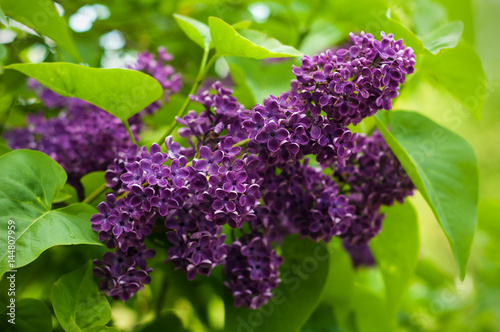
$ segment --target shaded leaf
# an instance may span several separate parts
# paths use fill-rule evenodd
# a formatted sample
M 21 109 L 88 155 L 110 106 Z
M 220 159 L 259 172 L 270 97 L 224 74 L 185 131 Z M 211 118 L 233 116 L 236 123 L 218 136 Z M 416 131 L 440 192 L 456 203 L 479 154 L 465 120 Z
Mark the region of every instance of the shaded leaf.
M 80 181 L 84 189 L 84 194 L 86 198 L 100 187 L 106 182 L 104 177 L 105 171 L 98 171 L 92 172 L 87 174 L 82 177 Z M 106 194 L 112 190 L 108 188 L 104 191 L 91 202 L 91 205 L 96 206 L 101 202 L 105 201 Z
M 355 273 L 350 256 L 343 247 L 340 238 L 333 238 L 331 242 L 328 245 L 330 252 L 329 273 L 324 292 L 323 293 L 322 300 L 331 304 L 334 306 L 336 319 L 343 325 L 346 321 L 351 308 L 351 304 L 352 292 L 354 284 L 354 277 Z
M 274 331 L 298 331 L 302 325 L 306 322 L 318 304 L 328 275 L 329 255 L 328 249 L 324 243 L 316 243 L 306 239 L 300 239 L 296 236 L 292 236 L 285 239 L 282 245 L 284 262 L 280 269 L 281 284 L 273 291 L 274 296 L 269 302 L 258 310 L 249 310 L 243 307 L 238 308 L 234 307 L 232 294 L 227 290 L 225 302 L 226 309 L 225 322 L 225 331 L 269 332 Z
M 52 332 L 52 315 L 47 305 L 40 300 L 31 298 L 26 298 L 15 301 L 15 325 L 7 321 L 13 318 L 7 314 L 11 309 L 3 310 L 0 322 L 1 330 L 5 332 L 31 332 L 35 331 L 40 332 Z
M 183 326 L 182 322 L 178 316 L 172 311 L 168 311 L 160 316 L 155 318 L 152 322 L 146 325 L 138 330 L 140 332 L 155 332 L 164 330 L 167 326 L 169 332 L 181 332 L 186 331 Z
M 387 215 L 383 221 L 381 233 L 371 241 L 370 246 L 373 252 L 377 265 L 380 269 L 384 279 L 386 294 L 386 302 L 388 306 L 389 314 L 395 316 L 403 294 L 408 286 L 410 280 L 414 273 L 417 266 L 419 254 L 419 232 L 416 211 L 407 199 L 403 205 L 396 203 L 390 207 L 386 207 L 381 211 Z
M 67 202 L 74 203 L 78 202 L 78 195 L 75 188 L 71 185 L 67 183 L 65 183 L 63 187 L 58 191 L 52 203 L 59 203 L 67 201 Z
M 106 297 L 100 294 L 92 272 L 92 264 L 89 263 L 72 272 L 64 275 L 53 284 L 51 291 L 51 298 L 55 314 L 61 325 L 65 331 L 79 331 L 105 324 L 111 319 L 111 308 Z M 104 330 L 102 328 L 97 331 Z
M 389 322 L 388 315 L 386 308 L 386 305 L 381 297 L 365 285 L 357 284 L 353 293 L 353 308 L 355 315 L 356 324 L 359 332 L 389 332 L 394 331 L 394 329 Z

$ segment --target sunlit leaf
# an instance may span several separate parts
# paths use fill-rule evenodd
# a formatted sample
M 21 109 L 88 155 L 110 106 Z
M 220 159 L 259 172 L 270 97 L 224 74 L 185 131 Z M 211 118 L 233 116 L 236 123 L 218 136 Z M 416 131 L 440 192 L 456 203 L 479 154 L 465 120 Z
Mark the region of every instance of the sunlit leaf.
M 416 112 L 394 111 L 386 118 L 379 113 L 376 117 L 378 128 L 406 171 L 433 211 L 449 241 L 460 271 L 461 279 L 465 277 L 466 267 L 477 221 L 478 187 L 478 172 L 475 154 L 473 149 L 463 138 Z
M 0 209 L 0 217 L 4 226 L 0 230 L 0 236 L 4 239 L 0 245 L 0 275 L 11 269 L 23 266 L 36 259 L 45 250 L 56 245 L 87 244 L 101 245 L 96 234 L 91 228 L 90 217 L 95 213 L 95 209 L 88 205 L 79 203 L 55 210 L 51 209 L 52 203 L 58 191 L 62 188 L 66 181 L 66 174 L 61 166 L 49 157 L 41 152 L 29 150 L 15 150 L 0 157 Z M 13 220 L 15 224 L 15 234 L 10 234 L 15 240 L 15 259 L 10 259 L 7 242 L 8 232 L 6 225 L 8 220 Z
M 67 63 L 40 63 L 38 64 L 14 64 L 4 67 L 8 69 L 14 69 L 32 77 L 55 92 L 66 97 L 75 97 L 86 101 L 105 110 L 123 121 L 136 114 L 156 100 L 160 98 L 163 92 L 161 85 L 152 77 L 139 71 L 124 69 L 107 69 L 93 68 Z
M 441 49 L 435 56 L 425 56 L 422 60 L 422 67 L 425 68 L 425 74 L 432 79 L 435 84 L 444 88 L 449 92 L 467 109 L 478 119 L 480 118 L 486 92 L 486 83 L 485 74 L 481 64 L 481 60 L 475 51 L 469 46 L 462 42 L 459 42 L 456 47 L 452 48 Z
M 440 26 L 429 34 L 422 38 L 422 41 L 426 49 L 427 49 L 434 54 L 438 53 L 441 49 L 446 48 L 451 48 L 455 47 L 458 43 L 463 31 L 464 27 L 462 21 L 456 21 Z
M 209 27 L 205 24 L 189 17 L 184 16 L 179 14 L 174 14 L 174 17 L 178 24 L 187 36 L 202 48 L 206 50 L 210 49 L 211 38 L 210 31 Z
M 301 56 L 302 53 L 290 46 L 283 45 L 275 39 L 269 38 L 264 34 L 260 32 L 249 30 L 245 32 L 246 36 L 252 38 L 252 41 L 244 37 L 239 33 L 230 25 L 218 18 L 210 16 L 209 21 L 210 31 L 212 38 L 212 42 L 217 51 L 218 55 L 223 56 L 235 56 L 259 59 L 282 57 L 288 57 Z
M 65 22 L 59 15 L 52 0 L 39 0 L 35 1 L 29 0 L 0 0 L 0 5 L 7 16 L 31 28 L 42 35 L 46 36 L 53 40 L 62 48 L 69 52 L 78 62 L 83 62 L 74 43 L 69 29 Z

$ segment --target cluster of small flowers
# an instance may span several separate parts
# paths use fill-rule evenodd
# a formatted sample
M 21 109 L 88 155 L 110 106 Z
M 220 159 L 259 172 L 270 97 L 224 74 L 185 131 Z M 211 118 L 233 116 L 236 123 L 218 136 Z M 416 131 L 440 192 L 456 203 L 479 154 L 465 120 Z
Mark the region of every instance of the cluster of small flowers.
M 27 128 L 13 129 L 5 134 L 9 146 L 14 149 L 27 148 L 41 151 L 49 155 L 60 164 L 68 174 L 68 182 L 74 186 L 78 191 L 82 192 L 80 181 L 82 176 L 94 171 L 105 170 L 116 156 L 118 151 L 130 149 L 130 139 L 127 131 L 119 119 L 99 108 L 80 99 L 63 97 L 48 89 L 43 87 L 37 81 L 29 80 L 29 87 L 36 91 L 44 107 L 51 109 L 62 109 L 57 117 L 47 119 L 43 112 L 27 117 Z M 153 54 L 146 52 L 139 54 L 137 63 L 133 68 L 142 71 L 158 79 L 164 88 L 166 99 L 172 93 L 179 91 L 181 87 L 180 74 L 175 74 L 172 67 L 163 62 L 171 60 L 171 56 L 160 47 L 159 52 L 160 60 L 156 61 Z M 161 105 L 159 101 L 149 106 L 142 112 L 128 120 L 132 131 L 136 137 L 142 128 L 142 114 L 155 112 Z
M 259 178 L 255 170 L 258 163 L 257 157 L 249 154 L 240 155 L 242 148 L 234 145 L 244 130 L 237 114 L 247 112 L 231 95 L 231 90 L 223 88 L 220 83 L 214 83 L 215 95 L 204 93 L 195 98 L 207 108 L 199 115 L 192 111 L 179 121 L 186 126 L 180 133 L 191 142 L 191 148 L 184 149 L 169 136 L 165 141 L 168 153 L 162 153 L 159 145 L 153 143 L 149 152 L 145 149 L 131 149 L 125 152 L 120 162 L 111 165 L 106 174 L 110 187 L 121 186 L 122 191 L 127 193 L 124 198 L 119 198 L 116 208 L 108 208 L 106 203 L 92 219 L 94 229 L 99 232 L 101 239 L 116 249 L 117 255 L 121 256 L 122 230 L 133 230 L 136 224 L 142 225 L 155 218 L 162 220 L 166 230 L 166 236 L 171 245 L 168 251 L 168 260 L 184 272 L 190 281 L 198 275 L 209 275 L 213 268 L 223 262 L 227 255 L 227 248 L 224 242 L 226 237 L 222 232 L 223 225 L 239 229 L 246 223 L 256 218 L 254 210 L 259 203 L 260 195 Z M 124 285 L 119 282 L 122 275 L 115 275 L 107 271 L 121 271 L 116 266 L 119 262 L 105 259 L 97 262 L 96 275 L 108 277 L 101 285 L 109 295 L 124 294 L 123 300 L 128 299 L 130 292 L 120 292 L 121 288 L 140 290 L 144 283 L 128 276 Z M 133 235 L 126 233 L 127 239 L 134 238 L 138 246 L 143 247 L 144 238 L 138 233 Z M 133 266 L 139 271 L 147 272 L 140 266 Z M 189 164 L 186 156 L 195 157 Z M 120 206 L 126 206 L 126 214 Z M 227 135 L 219 134 L 227 130 Z M 121 273 L 129 273 L 124 268 Z
M 400 172 L 400 164 L 377 132 L 371 137 L 354 134 L 346 127 L 383 108 L 388 109 L 406 75 L 413 71 L 414 56 L 410 48 L 404 48 L 401 41 L 394 41 L 392 35 L 382 34 L 382 41 L 377 41 L 369 33 L 358 36 L 350 35 L 354 45 L 348 50 L 328 51 L 313 57 L 303 57 L 302 67 L 293 69 L 297 79 L 292 82 L 292 90 L 277 97 L 271 96 L 250 111 L 238 103 L 229 90 L 217 82 L 212 85 L 214 92 L 204 91 L 190 98 L 206 107 L 200 114 L 192 111 L 177 121 L 184 126 L 179 131 L 180 136 L 187 139 L 189 147 L 183 148 L 169 136 L 165 142 L 167 153 L 161 153 L 159 146 L 153 145 L 148 153 L 144 148 L 126 150 L 107 171 L 108 186 L 126 192 L 126 196 L 117 200 L 127 207 L 127 217 L 119 218 L 124 212 L 119 208 L 99 210 L 100 214 L 93 218 L 94 228 L 100 232 L 102 239 L 120 248 L 121 240 L 113 229 L 124 227 L 119 220 L 125 220 L 127 231 L 154 218 L 163 221 L 170 245 L 167 260 L 186 273 L 189 280 L 199 274 L 207 276 L 216 265 L 222 264 L 226 270 L 227 284 L 235 297 L 235 305 L 255 309 L 266 303 L 279 283 L 279 270 L 282 260 L 273 248 L 271 243 L 280 243 L 285 236 L 298 233 L 315 241 L 329 241 L 334 235 L 343 238 L 347 247 L 366 246 L 369 240 L 378 233 L 383 216 L 379 207 L 401 200 L 412 192 L 413 186 L 407 175 Z M 108 276 L 101 289 L 115 296 L 127 283 L 129 291 L 142 287 L 148 270 L 136 264 L 134 268 L 142 274 L 136 278 L 130 277 L 128 267 L 115 274 L 117 261 L 106 257 L 99 263 L 97 274 Z M 221 227 L 226 224 L 242 235 L 228 243 Z M 106 213 L 114 216 L 108 226 L 101 223 Z M 309 157 L 315 157 L 319 167 L 311 167 Z M 138 248 L 143 246 L 142 234 L 137 233 Z M 332 168 L 331 175 L 326 175 L 325 168 Z M 246 152 L 239 146 L 247 144 Z M 125 275 L 124 283 L 118 281 Z
M 380 209 L 383 205 L 390 206 L 396 202 L 403 203 L 405 198 L 413 193 L 414 185 L 385 141 L 380 132 L 376 131 L 370 136 L 360 135 L 356 146 L 357 153 L 349 159 L 347 167 L 340 167 L 335 170 L 334 175 L 339 183 L 350 186 L 350 192 L 348 196 L 349 204 L 356 208 L 351 226 L 347 232 L 343 235 L 345 247 L 352 253 L 353 261 L 356 265 L 362 264 L 369 265 L 373 262 L 368 246 L 369 241 L 380 232 L 384 215 L 380 213 Z
M 405 81 L 405 76 L 414 71 L 415 57 L 411 48 L 405 48 L 401 40 L 395 41 L 392 34 L 386 35 L 382 32 L 382 41 L 378 41 L 370 34 L 362 33 L 358 36 L 351 34 L 352 46 L 348 49 L 340 49 L 335 52 L 328 50 L 312 57 L 304 56 L 301 67 L 294 67 L 293 72 L 297 79 L 291 82 L 292 90 L 277 97 L 271 96 L 261 105 L 254 106 L 250 119 L 243 123 L 250 133 L 249 138 L 253 140 L 249 147 L 251 152 L 259 154 L 261 160 L 269 164 L 283 163 L 292 159 L 299 160 L 309 154 L 314 154 L 320 163 L 335 161 L 342 167 L 346 160 L 353 152 L 356 135 L 350 132 L 346 125 L 359 123 L 363 118 L 373 115 L 380 109 L 390 109 L 392 99 L 398 95 L 399 85 Z
M 357 124 L 365 117 L 374 115 L 380 109 L 392 109 L 392 99 L 398 96 L 400 84 L 404 83 L 406 75 L 414 72 L 415 56 L 412 49 L 403 45 L 402 39 L 395 41 L 393 34 L 381 33 L 381 41 L 375 39 L 372 34 L 361 32 L 360 35 L 349 34 L 353 45 L 348 49 L 328 50 L 312 57 L 304 56 L 300 67 L 294 67 L 293 72 L 297 79 L 292 85 L 294 89 L 300 90 L 307 109 L 313 114 L 319 115 L 321 111 L 325 112 L 329 118 L 340 125 Z
M 165 47 L 159 47 L 157 51 L 158 55 L 158 59 L 156 59 L 154 54 L 147 52 L 142 52 L 138 54 L 136 63 L 128 67 L 129 68 L 149 74 L 159 82 L 164 91 L 163 97 L 165 102 L 168 102 L 170 95 L 179 92 L 182 87 L 182 75 L 176 72 L 174 68 L 171 65 L 167 64 L 173 60 L 173 55 L 168 53 Z M 152 114 L 163 105 L 161 101 L 156 101 L 143 110 L 143 113 L 148 114 Z
M 226 285 L 232 290 L 234 298 L 234 304 L 237 308 L 244 304 L 247 308 L 257 309 L 266 303 L 273 297 L 271 290 L 277 287 L 280 281 L 278 267 L 282 264 L 283 258 L 277 255 L 276 252 L 263 234 L 259 233 L 250 233 L 235 241 L 232 244 L 227 246 L 227 258 L 225 264 L 225 268 L 227 279 Z

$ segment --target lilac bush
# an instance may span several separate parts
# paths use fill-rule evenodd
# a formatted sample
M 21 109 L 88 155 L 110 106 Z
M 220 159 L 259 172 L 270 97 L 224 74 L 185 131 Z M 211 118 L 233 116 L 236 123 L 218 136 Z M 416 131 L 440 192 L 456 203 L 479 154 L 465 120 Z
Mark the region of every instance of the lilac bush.
M 170 244 L 166 260 L 185 273 L 190 281 L 198 275 L 209 275 L 214 267 L 223 264 L 227 279 L 226 284 L 234 295 L 234 305 L 257 309 L 272 297 L 272 291 L 280 282 L 279 267 L 283 261 L 274 248 L 288 235 L 297 234 L 315 241 L 330 241 L 334 236 L 341 237 L 355 264 L 374 264 L 367 244 L 380 230 L 384 215 L 379 212 L 381 207 L 403 199 L 412 193 L 414 186 L 380 134 L 376 132 L 369 136 L 352 133 L 348 125 L 355 124 L 382 109 L 389 109 L 407 75 L 413 72 L 415 57 L 411 48 L 405 48 L 401 41 L 382 33 L 380 42 L 370 34 L 350 35 L 352 43 L 348 49 L 328 50 L 312 57 L 304 56 L 300 67 L 293 67 L 295 78 L 291 83 L 291 89 L 277 97 L 270 95 L 264 102 L 248 110 L 235 99 L 231 90 L 216 82 L 208 89 L 191 96 L 191 100 L 204 106 L 201 112 L 190 111 L 177 121 L 181 126 L 179 133 L 190 145 L 184 148 L 170 136 L 165 139 L 166 153 L 157 143 L 148 148 L 128 147 L 122 150 L 106 172 L 107 186 L 115 189 L 99 207 L 99 213 L 92 218 L 93 229 L 99 232 L 99 238 L 116 253 L 107 253 L 102 261 L 96 261 L 95 273 L 102 278 L 100 289 L 124 301 L 150 281 L 145 259 L 152 257 L 152 249 L 145 249 L 145 239 L 155 225 L 161 225 Z M 230 236 L 223 231 L 225 225 L 233 230 Z

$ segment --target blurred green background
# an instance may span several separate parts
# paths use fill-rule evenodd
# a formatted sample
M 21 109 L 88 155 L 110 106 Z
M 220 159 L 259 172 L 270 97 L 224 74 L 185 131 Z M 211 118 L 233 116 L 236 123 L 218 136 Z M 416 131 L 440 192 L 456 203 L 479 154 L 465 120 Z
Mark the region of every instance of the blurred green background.
M 201 49 L 185 37 L 171 15 L 178 13 L 206 22 L 209 16 L 217 16 L 232 24 L 246 20 L 251 21 L 251 28 L 262 31 L 286 44 L 294 46 L 308 55 L 345 42 L 349 32 L 363 30 L 377 34 L 385 17 L 389 15 L 423 39 L 436 28 L 453 21 L 463 21 L 463 31 L 460 40 L 472 46 L 481 59 L 486 78 L 486 96 L 480 121 L 476 119 L 444 89 L 419 71 L 407 82 L 393 108 L 419 111 L 440 124 L 464 136 L 473 146 L 477 154 L 480 173 L 478 226 L 465 282 L 459 281 L 457 268 L 447 241 L 432 213 L 418 193 L 411 200 L 418 212 L 421 243 L 421 256 L 417 271 L 405 296 L 398 317 L 400 331 L 500 331 L 500 180 L 500 44 L 497 39 L 500 32 L 500 2 L 493 0 L 414 0 L 401 2 L 396 0 L 360 1 L 335 0 L 327 1 L 308 0 L 246 1 L 194 1 L 124 0 L 91 1 L 68 0 L 59 2 L 61 10 L 73 31 L 73 37 L 84 60 L 92 67 L 122 67 L 133 62 L 138 51 L 165 46 L 175 57 L 173 65 L 183 75 L 184 87 L 182 96 L 173 96 L 165 111 L 149 119 L 150 129 L 142 137 L 143 143 L 152 140 L 169 124 L 194 80 L 202 53 Z M 235 85 L 235 91 L 241 102 L 250 107 L 268 94 L 275 94 L 287 90 L 291 76 L 290 65 L 299 59 L 279 62 L 230 58 L 218 62 L 211 76 L 225 77 L 230 69 Z M 23 296 L 47 298 L 50 285 L 64 273 L 71 271 L 88 259 L 100 256 L 100 249 L 88 249 L 63 247 L 50 250 L 19 273 L 19 288 Z M 12 22 L 4 21 L 0 30 L 0 61 L 4 64 L 18 62 L 73 61 L 70 55 L 56 48 L 51 41 L 34 34 Z M 204 297 L 204 308 L 198 308 L 189 301 L 188 290 L 183 286 L 171 292 L 166 300 L 181 319 L 184 326 L 193 331 L 207 331 L 221 328 L 224 313 L 222 300 L 201 280 L 192 285 L 197 297 Z M 25 76 L 13 71 L 6 71 L 0 78 L 0 117 L 2 128 L 23 125 L 25 112 L 37 111 L 39 106 L 32 93 L 25 88 Z M 113 303 L 116 327 L 126 330 L 139 321 L 148 319 L 151 309 L 148 303 L 155 296 L 149 287 L 128 303 Z M 343 331 L 337 324 L 341 305 L 325 298 L 303 331 Z M 360 271 L 380 294 L 383 290 L 378 270 Z M 23 102 L 10 109 L 12 95 L 21 94 Z M 458 69 L 466 74 L 469 68 L 465 65 Z M 165 268 L 157 274 L 172 272 Z

